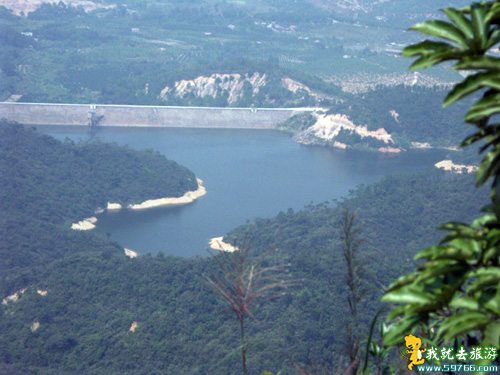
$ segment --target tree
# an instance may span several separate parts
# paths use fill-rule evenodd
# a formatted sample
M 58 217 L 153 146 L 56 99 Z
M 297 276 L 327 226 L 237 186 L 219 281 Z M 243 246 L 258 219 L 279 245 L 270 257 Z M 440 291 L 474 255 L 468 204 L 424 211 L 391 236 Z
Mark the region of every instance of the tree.
M 358 304 L 362 298 L 361 285 L 361 277 L 359 255 L 359 250 L 363 242 L 361 235 L 361 229 L 356 221 L 358 216 L 354 213 L 345 208 L 342 214 L 340 226 L 341 233 L 340 235 L 343 247 L 343 252 L 346 268 L 346 274 L 345 279 L 348 292 L 347 300 L 348 298 L 349 313 L 348 322 L 346 326 L 346 351 L 349 358 L 350 365 L 346 371 L 347 374 L 356 374 L 359 364 L 359 345 L 360 347 L 358 332 Z
M 462 147 L 482 142 L 481 152 L 485 155 L 479 166 L 476 179 L 478 186 L 492 180 L 491 204 L 484 209 L 484 214 L 470 224 L 451 222 L 441 227 L 448 232 L 439 244 L 420 251 L 414 258 L 420 262 L 416 271 L 399 279 L 391 285 L 383 297 L 383 301 L 398 304 L 389 314 L 388 319 L 391 325 L 385 335 L 385 345 L 390 346 L 400 344 L 404 335 L 418 331 L 436 345 L 451 341 L 456 345 L 475 345 L 479 343 L 498 347 L 500 343 L 500 141 L 500 125 L 494 116 L 500 114 L 500 60 L 492 52 L 500 41 L 500 2 L 490 1 L 474 4 L 463 9 L 447 8 L 443 10 L 448 20 L 431 20 L 415 25 L 412 29 L 434 37 L 406 48 L 403 55 L 418 58 L 412 65 L 412 69 L 426 68 L 448 61 L 454 62 L 453 69 L 470 73 L 453 88 L 443 102 L 445 107 L 468 96 L 477 99 L 466 114 L 465 121 L 475 127 L 475 133 L 463 141 Z
M 256 319 L 249 308 L 259 300 L 269 300 L 284 295 L 289 287 L 296 285 L 299 281 L 290 278 L 288 272 L 289 265 L 283 262 L 277 263 L 272 261 L 269 256 L 250 257 L 250 248 L 247 244 L 232 253 L 222 251 L 222 252 L 213 256 L 217 266 L 217 273 L 211 276 L 205 275 L 206 280 L 211 288 L 228 304 L 239 322 L 242 371 L 244 375 L 248 375 L 247 362 L 247 344 L 245 334 L 245 322 L 247 317 Z

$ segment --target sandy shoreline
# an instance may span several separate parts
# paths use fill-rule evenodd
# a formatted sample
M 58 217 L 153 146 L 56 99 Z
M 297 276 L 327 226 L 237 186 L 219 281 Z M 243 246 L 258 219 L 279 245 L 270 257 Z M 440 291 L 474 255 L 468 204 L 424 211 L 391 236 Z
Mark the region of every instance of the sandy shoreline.
M 173 206 L 190 204 L 199 198 L 205 195 L 207 191 L 202 180 L 198 178 L 197 179 L 198 188 L 195 190 L 186 192 L 183 196 L 179 197 L 170 197 L 155 199 L 147 200 L 141 203 L 128 205 L 127 208 L 133 210 L 141 210 L 153 208 L 158 207 Z
M 411 148 L 414 149 L 424 149 L 422 150 L 429 149 L 445 150 L 452 151 L 460 151 L 462 150 L 458 147 L 448 146 L 450 147 L 444 146 L 434 146 L 427 142 L 411 142 Z
M 127 206 L 127 209 L 136 211 L 160 207 L 174 206 L 190 204 L 191 203 L 203 196 L 207 193 L 203 180 L 196 178 L 198 186 L 196 190 L 188 191 L 180 197 L 169 197 L 147 200 L 138 204 L 131 204 Z M 96 216 L 93 216 L 71 224 L 71 229 L 75 230 L 86 231 L 95 229 L 98 220 Z M 111 212 L 118 212 L 123 208 L 121 204 L 108 202 L 107 204 L 106 211 Z M 96 211 L 96 215 L 105 212 L 101 209 Z
M 109 211 L 118 211 L 122 209 L 122 205 L 120 203 L 116 203 L 108 202 L 107 205 L 106 210 Z

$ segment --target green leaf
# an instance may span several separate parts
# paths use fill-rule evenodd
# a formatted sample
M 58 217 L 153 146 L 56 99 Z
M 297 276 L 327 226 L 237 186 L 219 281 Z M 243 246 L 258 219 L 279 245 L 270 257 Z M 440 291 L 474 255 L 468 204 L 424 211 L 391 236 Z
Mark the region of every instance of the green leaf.
M 435 259 L 439 254 L 447 249 L 445 246 L 431 246 L 417 253 L 414 258 L 415 260 L 426 259 Z
M 405 275 L 400 277 L 394 282 L 390 285 L 387 291 L 390 291 L 412 283 L 416 280 L 417 276 L 416 272 L 411 274 L 407 275 Z
M 447 230 L 449 232 L 444 239 L 440 241 L 440 244 L 445 244 L 457 238 L 477 238 L 477 230 L 469 225 L 460 223 L 452 222 L 442 224 L 439 228 L 443 230 Z
M 404 336 L 408 335 L 408 333 L 412 331 L 412 328 L 416 326 L 419 322 L 418 316 L 416 317 L 408 317 L 393 325 L 384 337 L 384 345 L 392 346 L 404 343 Z
M 495 314 L 500 318 L 500 293 L 499 295 L 500 290 L 497 290 L 497 292 L 495 296 L 491 298 L 484 304 L 484 308 Z
M 485 141 L 487 141 L 482 144 L 480 148 L 480 152 L 484 152 L 483 151 L 488 149 L 493 146 L 494 147 L 496 147 L 496 145 L 500 144 L 500 132 L 495 131 L 494 133 L 493 131 L 494 136 L 492 136 L 490 135 L 484 138 Z M 488 129 L 490 128 L 492 127 L 488 127 Z
M 479 309 L 479 305 L 478 301 L 470 297 L 466 297 L 460 294 L 459 294 L 451 301 L 450 306 L 457 309 L 462 308 L 470 310 L 477 310 Z
M 460 51 L 448 43 L 442 42 L 438 42 L 429 40 L 425 40 L 425 41 L 405 47 L 402 52 L 402 55 L 406 57 L 412 57 L 416 55 L 424 54 L 447 51 L 451 50 Z
M 410 66 L 410 70 L 414 71 L 428 68 L 433 66 L 436 65 L 442 61 L 438 59 L 433 55 L 423 55 L 413 62 Z
M 456 238 L 452 240 L 451 240 L 449 244 L 456 249 L 461 249 L 466 252 L 475 253 L 475 254 L 479 253 L 482 247 L 482 246 L 481 242 L 476 239 L 472 238 Z
M 490 318 L 486 315 L 480 312 L 472 311 L 466 311 L 450 316 L 444 320 L 438 332 L 438 337 L 443 338 L 446 340 L 451 340 L 462 334 L 485 327 L 486 325 L 490 323 Z
M 454 42 L 464 47 L 467 47 L 467 43 L 466 38 L 462 31 L 453 25 L 447 22 L 439 20 L 430 20 L 425 22 L 414 25 L 410 29 L 429 35 L 440 38 L 446 39 Z
M 483 55 L 484 56 L 466 56 L 462 57 L 458 63 L 454 67 L 455 70 L 479 70 L 483 69 L 488 70 L 493 70 L 500 71 L 500 59 L 495 57 Z
M 500 282 L 500 267 L 495 267 L 491 266 L 493 267 L 483 267 L 475 271 L 474 274 L 476 277 L 485 276 L 494 276 L 498 278 Z
M 492 322 L 488 324 L 485 330 L 485 332 L 483 344 L 486 345 L 491 345 L 496 347 L 500 347 L 500 322 L 496 321 L 497 322 Z
M 474 35 L 472 26 L 471 21 L 466 18 L 463 13 L 458 10 L 454 8 L 446 8 L 442 10 L 454 24 L 460 29 L 467 39 L 473 39 Z
M 474 31 L 474 39 L 477 44 L 475 46 L 482 50 L 486 48 L 487 40 L 487 34 L 488 26 L 486 22 L 486 10 L 484 6 L 480 4 L 473 4 L 471 7 L 471 15 L 472 27 Z
M 463 147 L 464 147 L 468 146 L 477 142 L 485 137 L 485 134 L 483 130 L 480 131 L 475 133 L 469 136 L 462 142 L 460 146 Z
M 368 338 L 367 341 L 363 369 L 363 373 L 365 373 L 367 369 L 368 365 L 370 348 L 371 349 L 378 354 L 380 351 L 378 346 L 373 340 L 375 326 L 379 317 L 383 310 L 379 309 L 373 318 L 370 325 Z M 383 332 L 380 333 L 383 335 Z
M 497 2 L 497 3 L 492 4 L 492 5 L 488 11 L 485 20 L 485 22 L 489 24 L 493 22 L 493 21 L 500 20 L 500 3 Z
M 418 282 L 422 282 L 435 277 L 443 275 L 451 275 L 456 273 L 460 271 L 464 272 L 466 269 L 463 264 L 461 264 L 454 260 L 439 260 L 425 263 L 422 267 L 423 268 L 419 273 Z
M 497 286 L 500 281 L 498 277 L 491 275 L 487 276 L 485 275 L 481 277 L 479 277 L 468 288 L 467 291 L 468 294 L 473 294 L 479 291 L 489 288 Z
M 483 258 L 483 262 L 486 263 L 498 258 L 499 256 L 500 258 L 500 247 L 498 243 L 496 243 L 489 249 L 484 252 Z
M 500 157 L 500 149 L 496 148 L 489 151 L 481 162 L 476 176 L 476 184 L 481 185 L 485 183 L 487 179 L 493 175 L 493 171 L 498 168 L 498 165 Z
M 456 60 L 461 58 L 467 54 L 468 52 L 456 49 L 452 49 L 450 50 L 446 50 L 427 53 L 422 54 L 410 67 L 411 70 L 416 70 L 428 68 L 442 62 L 450 60 Z
M 488 240 L 496 242 L 500 242 L 500 229 L 495 228 L 489 230 L 487 236 Z
M 486 50 L 490 49 L 492 47 L 498 43 L 500 42 L 500 29 L 497 29 L 492 32 L 490 37 L 488 41 L 486 46 Z
M 500 93 L 483 98 L 474 104 L 467 113 L 465 118 L 467 122 L 475 123 L 482 119 L 486 117 L 490 117 L 497 113 L 500 113 Z
M 392 309 L 389 314 L 388 313 L 387 319 L 391 320 L 396 318 L 397 317 L 404 315 L 404 313 L 408 310 L 407 306 L 403 306 L 398 306 Z
M 440 229 L 452 231 L 461 231 L 466 230 L 464 231 L 471 230 L 471 229 L 469 225 L 465 223 L 452 221 L 441 225 L 440 228 Z
M 470 249 L 458 248 L 446 248 L 439 254 L 436 255 L 434 259 L 438 260 L 443 259 L 451 259 L 464 262 L 470 260 L 470 259 L 474 254 L 474 252 L 469 250 Z
M 482 88 L 488 87 L 493 88 L 500 91 L 500 75 L 495 72 L 483 72 L 468 77 L 463 81 L 455 86 L 447 96 L 444 102 L 444 107 L 446 107 L 460 99 Z
M 483 215 L 473 220 L 472 225 L 472 226 L 476 228 L 480 228 L 488 225 L 489 224 L 493 224 L 497 223 L 497 217 L 493 214 L 489 213 L 484 215 Z
M 388 292 L 382 297 L 382 301 L 387 302 L 399 304 L 425 304 L 430 303 L 432 299 L 428 294 L 423 291 L 421 287 L 414 285 L 408 285 L 392 291 Z

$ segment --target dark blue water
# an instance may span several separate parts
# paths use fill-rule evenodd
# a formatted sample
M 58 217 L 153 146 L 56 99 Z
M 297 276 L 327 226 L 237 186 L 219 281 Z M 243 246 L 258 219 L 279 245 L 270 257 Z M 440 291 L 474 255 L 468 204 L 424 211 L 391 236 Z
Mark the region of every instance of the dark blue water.
M 189 168 L 200 178 L 204 179 L 208 194 L 191 205 L 169 208 L 160 208 L 139 212 L 123 211 L 119 213 L 100 215 L 97 231 L 110 234 L 112 238 L 124 246 L 144 253 L 148 252 L 187 256 L 206 254 L 207 244 L 210 238 L 223 235 L 233 228 L 257 217 L 270 217 L 288 208 L 299 209 L 312 202 L 319 203 L 340 198 L 358 185 L 371 183 L 387 175 L 414 171 L 428 167 L 443 158 L 443 152 L 429 151 L 416 151 L 395 157 L 383 155 L 337 151 L 326 148 L 299 145 L 288 135 L 274 131 L 208 129 L 107 128 L 99 130 L 96 137 L 103 141 L 126 145 L 136 149 L 153 149 Z M 88 138 L 87 129 L 80 128 L 40 127 L 40 130 L 61 139 L 67 137 L 75 140 Z

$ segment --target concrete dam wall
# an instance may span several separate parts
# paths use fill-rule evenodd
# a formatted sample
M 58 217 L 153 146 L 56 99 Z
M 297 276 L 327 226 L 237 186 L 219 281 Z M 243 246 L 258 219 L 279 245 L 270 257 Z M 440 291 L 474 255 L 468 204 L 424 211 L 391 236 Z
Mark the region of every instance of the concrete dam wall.
M 0 118 L 28 125 L 65 125 L 88 126 L 92 118 L 97 122 L 98 126 L 163 127 L 220 128 L 262 129 L 271 129 L 296 114 L 314 110 L 310 108 L 236 108 L 149 106 L 119 105 L 68 104 L 20 103 L 2 102 L 0 106 Z

